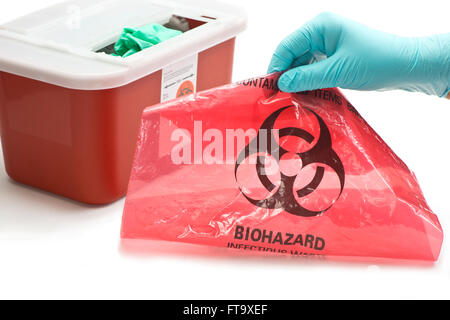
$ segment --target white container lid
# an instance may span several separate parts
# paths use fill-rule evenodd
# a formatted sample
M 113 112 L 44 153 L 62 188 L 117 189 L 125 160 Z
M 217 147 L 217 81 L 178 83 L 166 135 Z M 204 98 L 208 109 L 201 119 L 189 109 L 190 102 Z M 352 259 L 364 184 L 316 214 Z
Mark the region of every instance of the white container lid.
M 212 0 L 93 0 L 71 0 L 36 12 L 0 26 L 0 71 L 6 72 L 72 89 L 83 90 L 101 90 L 123 86 L 157 71 L 166 66 L 214 46 L 234 37 L 245 29 L 247 24 L 247 16 L 242 9 Z M 167 23 L 172 15 L 180 16 L 200 21 L 208 22 L 200 26 L 174 38 L 125 58 L 111 56 L 104 53 L 95 53 L 100 49 L 115 42 L 119 37 L 124 27 L 137 27 L 153 23 Z

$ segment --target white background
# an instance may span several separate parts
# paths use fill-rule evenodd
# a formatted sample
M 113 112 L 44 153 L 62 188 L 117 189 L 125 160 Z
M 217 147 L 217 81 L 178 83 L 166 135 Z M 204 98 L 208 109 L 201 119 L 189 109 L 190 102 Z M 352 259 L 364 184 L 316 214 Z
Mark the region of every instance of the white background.
M 0 166 L 0 298 L 136 298 L 159 299 L 265 299 L 346 298 L 450 298 L 449 239 L 445 240 L 440 261 L 433 266 L 330 262 L 280 258 L 249 258 L 239 255 L 228 257 L 221 250 L 204 248 L 206 255 L 193 254 L 191 246 L 170 246 L 159 243 L 148 243 L 142 249 L 130 250 L 121 245 L 119 234 L 123 200 L 109 206 L 94 208 L 78 204 L 13 182 L 6 177 L 2 160 Z M 336 12 L 388 32 L 413 36 L 450 32 L 448 1 L 370 1 L 228 0 L 246 8 L 249 14 L 249 28 L 237 41 L 234 80 L 265 74 L 271 54 L 279 41 L 286 35 L 323 10 Z M 429 204 L 439 217 L 445 231 L 450 232 L 450 148 L 450 100 L 402 92 L 383 93 L 346 91 L 346 95 L 361 113 L 417 175 Z M 45 6 L 60 2 L 55 0 L 0 0 L 0 24 Z

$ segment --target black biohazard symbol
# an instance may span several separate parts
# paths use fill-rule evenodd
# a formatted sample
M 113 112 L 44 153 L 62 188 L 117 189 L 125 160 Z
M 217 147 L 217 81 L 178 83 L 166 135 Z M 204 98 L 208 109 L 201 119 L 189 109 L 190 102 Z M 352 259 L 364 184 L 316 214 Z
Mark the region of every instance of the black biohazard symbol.
M 191 81 L 187 80 L 188 81 L 183 82 L 179 88 L 177 94 L 177 98 L 189 95 L 190 94 L 194 93 L 194 85 Z
M 182 87 L 180 96 L 183 96 L 188 95 L 193 93 L 193 91 L 189 88 L 183 88 Z
M 282 108 L 271 115 L 265 121 L 258 132 L 263 130 L 267 133 L 265 136 L 267 141 L 261 142 L 261 135 L 260 134 L 254 139 L 242 150 L 237 159 L 235 167 L 235 176 L 238 181 L 237 173 L 239 168 L 244 161 L 252 155 L 256 155 L 256 169 L 257 175 L 264 188 L 272 194 L 270 197 L 262 200 L 256 200 L 249 197 L 241 190 L 242 193 L 247 200 L 254 205 L 262 208 L 271 209 L 282 209 L 291 214 L 304 217 L 312 217 L 320 215 L 329 210 L 342 194 L 345 182 L 345 173 L 343 165 L 340 159 L 336 153 L 332 148 L 332 141 L 330 132 L 322 118 L 317 115 L 312 109 L 305 108 L 313 114 L 318 121 L 320 133 L 316 143 L 308 151 L 301 153 L 296 153 L 302 161 L 302 168 L 312 164 L 317 164 L 315 175 L 309 184 L 299 190 L 294 190 L 294 185 L 297 175 L 292 176 L 286 175 L 280 172 L 280 182 L 278 188 L 269 178 L 266 173 L 265 162 L 266 157 L 273 156 L 279 166 L 280 160 L 284 155 L 290 152 L 279 145 L 274 135 L 274 126 L 276 121 L 282 112 L 290 108 L 296 108 L 293 105 Z M 311 211 L 301 206 L 298 202 L 295 195 L 300 199 L 310 195 L 320 187 L 325 175 L 325 165 L 334 170 L 339 179 L 340 187 L 339 197 L 325 210 L 317 211 Z M 312 134 L 300 128 L 292 127 L 278 129 L 278 139 L 290 136 L 298 137 L 311 145 L 316 139 Z M 276 156 L 272 155 L 275 153 L 279 154 Z

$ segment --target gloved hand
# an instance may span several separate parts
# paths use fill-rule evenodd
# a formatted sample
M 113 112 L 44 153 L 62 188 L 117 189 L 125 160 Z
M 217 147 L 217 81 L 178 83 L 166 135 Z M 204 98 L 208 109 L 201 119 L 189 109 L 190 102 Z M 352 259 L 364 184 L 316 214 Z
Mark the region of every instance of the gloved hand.
M 335 87 L 360 90 L 382 90 L 401 89 L 409 91 L 418 91 L 437 96 L 444 97 L 449 94 L 450 84 L 450 33 L 446 34 L 420 38 L 409 38 L 392 35 L 371 29 L 365 26 L 337 15 L 326 13 L 322 13 L 282 41 L 276 50 L 269 68 L 269 73 L 289 70 L 282 75 L 279 80 L 279 87 L 282 91 L 295 92 Z

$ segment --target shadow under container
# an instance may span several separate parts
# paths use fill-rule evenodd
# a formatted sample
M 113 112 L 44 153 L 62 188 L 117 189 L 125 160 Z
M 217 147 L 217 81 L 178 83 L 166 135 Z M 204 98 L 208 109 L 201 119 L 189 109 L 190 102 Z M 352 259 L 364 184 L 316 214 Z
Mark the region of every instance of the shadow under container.
M 180 1 L 166 1 L 169 5 L 161 5 L 161 1 L 142 0 L 122 1 L 78 1 L 63 3 L 24 17 L 0 27 L 0 130 L 6 171 L 13 180 L 84 203 L 93 204 L 107 204 L 119 199 L 126 194 L 142 111 L 147 107 L 175 97 L 175 91 L 163 86 L 178 85 L 184 72 L 188 72 L 197 92 L 231 82 L 235 41 L 235 36 L 246 27 L 246 16 L 239 9 L 210 1 L 190 1 L 188 5 Z M 191 29 L 183 34 L 127 58 L 115 57 L 97 51 L 114 43 L 125 26 L 134 27 L 156 22 L 163 24 L 174 15 L 184 17 L 189 21 Z M 79 16 L 78 26 L 73 27 L 60 17 L 72 8 Z M 136 11 L 152 13 L 136 16 Z

